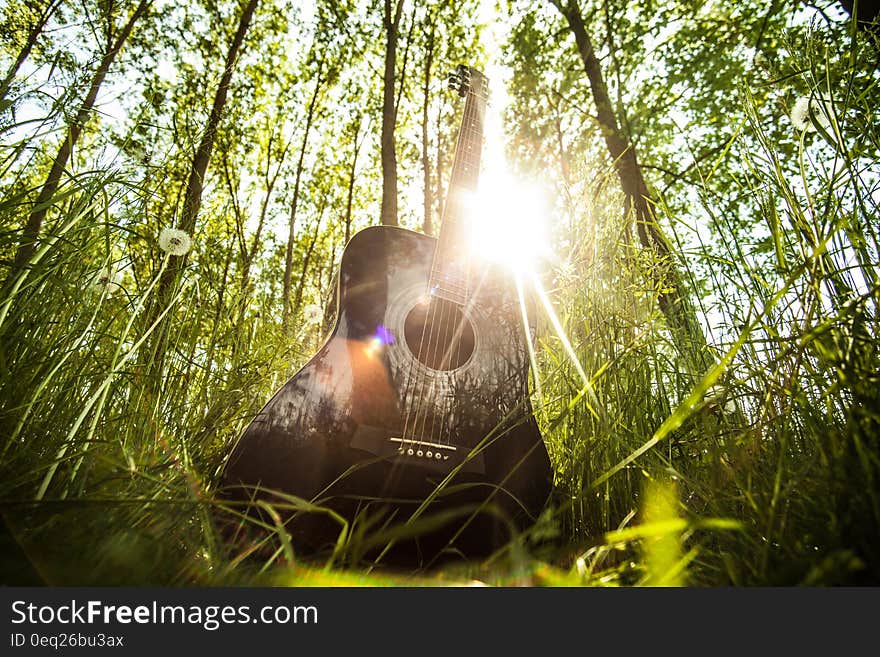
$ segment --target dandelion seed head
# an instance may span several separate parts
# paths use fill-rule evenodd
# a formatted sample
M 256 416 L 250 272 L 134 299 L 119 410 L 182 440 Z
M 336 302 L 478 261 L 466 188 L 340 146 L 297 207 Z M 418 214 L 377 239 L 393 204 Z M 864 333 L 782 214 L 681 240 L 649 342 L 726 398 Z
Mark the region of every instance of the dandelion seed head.
M 304 321 L 309 324 L 317 324 L 321 322 L 323 315 L 320 307 L 314 304 L 309 304 L 304 307 L 303 312 Z
M 112 289 L 121 286 L 122 272 L 111 266 L 106 266 L 97 272 L 92 278 L 88 287 L 90 291 L 99 293 L 112 290 Z
M 790 119 L 796 130 L 812 132 L 817 130 L 817 124 L 824 130 L 829 130 L 832 124 L 833 106 L 831 99 L 823 96 L 805 97 L 797 99 L 791 111 Z
M 816 129 L 811 123 L 809 115 L 810 99 L 807 97 L 799 97 L 795 103 L 791 111 L 790 118 L 793 125 L 797 130 L 804 131 L 812 131 Z
M 834 113 L 833 103 L 831 99 L 824 96 L 811 99 L 810 105 L 810 111 L 813 118 L 823 130 L 827 131 L 831 130 Z
M 170 228 L 165 228 L 160 233 L 158 240 L 159 247 L 165 252 L 173 256 L 182 256 L 189 252 L 192 246 L 192 242 L 189 234 L 182 230 Z

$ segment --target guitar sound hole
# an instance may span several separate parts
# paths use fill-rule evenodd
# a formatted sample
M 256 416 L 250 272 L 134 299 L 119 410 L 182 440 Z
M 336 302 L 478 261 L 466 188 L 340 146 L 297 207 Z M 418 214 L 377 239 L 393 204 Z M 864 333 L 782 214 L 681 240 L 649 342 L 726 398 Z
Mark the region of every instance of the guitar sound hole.
M 467 362 L 474 350 L 475 342 L 475 334 L 472 326 L 457 304 L 438 298 L 431 298 L 430 302 L 417 304 L 409 313 L 405 321 L 405 340 L 410 350 L 419 361 L 431 369 L 448 371 L 460 367 Z

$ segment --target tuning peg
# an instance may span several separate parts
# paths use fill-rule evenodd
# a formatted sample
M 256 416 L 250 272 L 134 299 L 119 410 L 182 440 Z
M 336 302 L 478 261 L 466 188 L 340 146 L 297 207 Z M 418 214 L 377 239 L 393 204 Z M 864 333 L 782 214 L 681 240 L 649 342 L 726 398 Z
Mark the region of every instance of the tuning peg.
M 457 76 L 460 82 L 458 87 L 456 90 L 461 98 L 466 96 L 470 88 L 471 76 L 471 70 L 469 66 L 460 63 L 456 68 Z
M 456 92 L 461 97 L 466 96 L 470 86 L 470 69 L 466 65 L 460 64 L 456 67 L 455 71 L 449 74 L 448 81 L 449 89 Z

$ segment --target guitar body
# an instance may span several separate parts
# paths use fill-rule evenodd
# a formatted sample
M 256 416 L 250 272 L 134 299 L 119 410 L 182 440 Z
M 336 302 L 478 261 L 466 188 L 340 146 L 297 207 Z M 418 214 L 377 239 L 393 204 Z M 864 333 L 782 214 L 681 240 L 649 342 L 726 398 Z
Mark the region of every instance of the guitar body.
M 403 561 L 423 562 L 442 554 L 484 555 L 508 541 L 512 531 L 534 520 L 548 498 L 552 476 L 548 455 L 532 413 L 528 391 L 529 358 L 519 296 L 510 275 L 491 265 L 470 265 L 471 288 L 467 302 L 459 305 L 430 295 L 429 282 L 437 239 L 399 228 L 379 226 L 358 232 L 346 247 L 340 262 L 335 325 L 319 352 L 272 397 L 243 433 L 225 465 L 222 483 L 245 499 L 262 498 L 282 502 L 269 491 L 279 491 L 331 509 L 352 522 L 378 521 L 374 528 L 408 527 L 418 535 L 399 539 L 390 553 Z M 284 519 L 297 547 L 308 552 L 333 546 L 341 527 L 326 514 L 292 510 Z

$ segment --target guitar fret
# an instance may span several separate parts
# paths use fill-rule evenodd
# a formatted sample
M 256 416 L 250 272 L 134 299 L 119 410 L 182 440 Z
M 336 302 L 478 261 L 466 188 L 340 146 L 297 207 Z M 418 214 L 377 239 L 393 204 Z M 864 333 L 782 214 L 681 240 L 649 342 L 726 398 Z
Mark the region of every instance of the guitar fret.
M 467 277 L 458 277 L 457 279 L 453 279 L 447 276 L 441 275 L 432 275 L 431 280 L 434 287 L 457 288 L 457 290 L 466 292 L 468 288 Z
M 435 290 L 431 293 L 433 297 L 447 300 L 460 305 L 464 305 L 467 301 L 467 294 L 458 294 L 449 292 L 442 290 Z
M 432 291 L 438 291 L 447 292 L 451 294 L 465 294 L 469 289 L 465 286 L 456 288 L 440 284 L 432 286 Z
M 464 207 L 456 191 L 462 189 L 472 190 L 477 187 L 483 143 L 483 125 L 486 103 L 486 80 L 478 73 L 474 86 L 468 91 L 455 154 L 450 183 L 442 218 L 440 232 L 430 275 L 429 286 L 433 294 L 457 303 L 465 303 L 469 294 L 467 255 L 462 253 L 460 245 Z
M 444 286 L 436 286 L 432 289 L 432 293 L 436 295 L 453 295 L 457 297 L 462 297 L 466 296 L 467 289 L 462 289 L 458 290 L 454 289 Z
M 464 273 L 458 273 L 446 268 L 439 267 L 432 270 L 432 277 L 439 277 L 451 281 L 454 285 L 458 281 L 465 281 L 467 277 Z
M 454 278 L 449 276 L 443 275 L 442 272 L 438 272 L 437 275 L 431 277 L 436 279 L 438 278 L 442 279 L 442 284 L 451 286 L 455 287 L 464 288 L 467 286 L 466 277 L 458 277 Z

